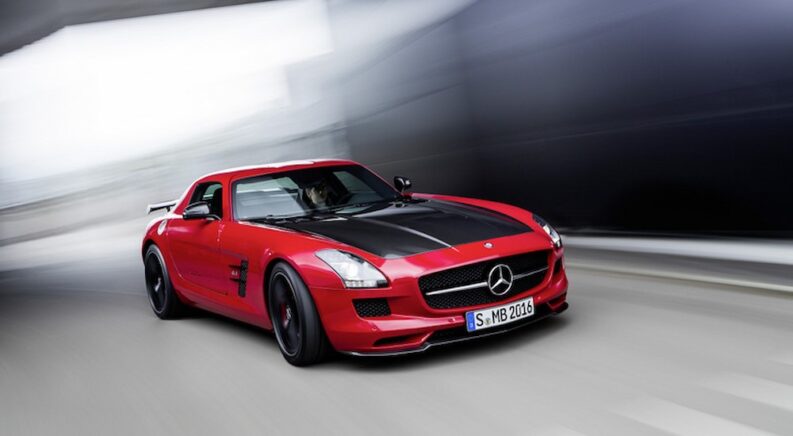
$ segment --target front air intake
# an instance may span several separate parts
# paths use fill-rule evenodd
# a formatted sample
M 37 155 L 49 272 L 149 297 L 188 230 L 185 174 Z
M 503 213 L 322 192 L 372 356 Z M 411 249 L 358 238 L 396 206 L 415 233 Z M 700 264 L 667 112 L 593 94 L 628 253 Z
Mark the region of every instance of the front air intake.
M 379 317 L 391 315 L 391 311 L 387 301 L 385 298 L 373 298 L 369 299 L 354 299 L 353 304 L 358 315 L 363 318 Z

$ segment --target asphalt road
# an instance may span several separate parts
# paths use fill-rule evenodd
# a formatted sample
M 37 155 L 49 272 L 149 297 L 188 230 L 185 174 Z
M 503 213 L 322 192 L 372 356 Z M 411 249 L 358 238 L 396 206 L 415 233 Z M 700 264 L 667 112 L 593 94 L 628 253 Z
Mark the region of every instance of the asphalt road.
M 593 435 L 646 434 L 717 435 L 793 434 L 793 297 L 783 293 L 570 268 L 570 309 L 562 315 L 507 335 L 434 350 L 427 354 L 385 359 L 339 357 L 329 363 L 306 369 L 291 368 L 281 357 L 271 334 L 206 313 L 176 321 L 160 321 L 151 313 L 142 288 L 142 268 L 135 252 L 86 260 L 75 257 L 58 264 L 0 273 L 0 435 L 94 434 L 487 434 L 578 434 Z M 610 255 L 607 262 L 629 264 L 630 258 Z M 577 254 L 571 249 L 567 260 L 575 265 Z

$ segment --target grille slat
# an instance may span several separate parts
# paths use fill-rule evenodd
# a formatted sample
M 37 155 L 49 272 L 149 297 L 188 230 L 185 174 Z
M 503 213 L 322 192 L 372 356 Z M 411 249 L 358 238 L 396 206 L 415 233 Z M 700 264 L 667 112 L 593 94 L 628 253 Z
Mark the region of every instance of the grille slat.
M 429 292 L 461 286 L 486 281 L 487 275 L 492 267 L 501 263 L 508 265 L 515 275 L 537 270 L 548 266 L 549 251 L 544 250 L 496 259 L 441 271 L 424 276 L 419 279 L 419 287 L 424 295 L 425 300 L 430 307 L 437 309 L 445 309 L 465 307 L 498 302 L 539 285 L 548 273 L 548 270 L 530 276 L 515 280 L 509 292 L 500 296 L 493 295 L 486 286 L 478 288 L 455 292 L 431 295 L 425 295 Z

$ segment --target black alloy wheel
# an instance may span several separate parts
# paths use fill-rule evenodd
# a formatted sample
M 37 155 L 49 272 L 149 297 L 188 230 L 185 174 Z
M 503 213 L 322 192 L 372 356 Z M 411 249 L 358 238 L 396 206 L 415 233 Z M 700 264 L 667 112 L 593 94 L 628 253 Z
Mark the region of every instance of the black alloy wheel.
M 298 273 L 286 263 L 279 262 L 272 270 L 267 288 L 267 304 L 277 342 L 284 357 L 288 362 L 296 366 L 305 366 L 317 363 L 325 358 L 330 348 L 310 292 Z

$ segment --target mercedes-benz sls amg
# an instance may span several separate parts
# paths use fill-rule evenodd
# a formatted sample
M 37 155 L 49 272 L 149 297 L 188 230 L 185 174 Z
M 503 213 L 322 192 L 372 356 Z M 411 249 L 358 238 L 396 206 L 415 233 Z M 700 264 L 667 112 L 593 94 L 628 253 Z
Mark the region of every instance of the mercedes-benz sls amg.
M 272 330 L 285 360 L 297 366 L 315 363 L 332 350 L 353 355 L 393 355 L 427 350 L 431 347 L 501 333 L 565 310 L 568 283 L 563 262 L 563 246 L 559 234 L 541 217 L 520 208 L 496 202 L 459 197 L 410 193 L 410 180 L 395 176 L 393 186 L 360 164 L 343 160 L 319 160 L 282 163 L 217 172 L 197 179 L 178 200 L 151 205 L 148 212 L 166 208 L 168 212 L 150 222 L 142 242 L 146 289 L 153 312 L 161 318 L 175 318 L 191 305 Z

